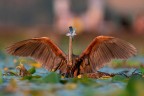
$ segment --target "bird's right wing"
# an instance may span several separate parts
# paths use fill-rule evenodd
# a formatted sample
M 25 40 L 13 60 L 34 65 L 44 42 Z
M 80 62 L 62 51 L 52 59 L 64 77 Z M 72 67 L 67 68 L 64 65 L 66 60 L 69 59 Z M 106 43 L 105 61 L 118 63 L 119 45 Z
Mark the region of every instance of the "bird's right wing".
M 84 51 L 80 56 L 80 60 L 82 60 L 83 61 L 82 66 L 86 66 L 85 67 L 86 74 L 88 72 L 95 72 L 105 65 L 105 64 L 113 59 L 128 59 L 128 58 L 137 54 L 137 51 L 135 47 L 131 44 L 123 40 L 116 38 L 108 36 L 99 36 L 95 38 L 91 43 Z
M 66 55 L 52 42 L 49 38 L 45 37 L 40 37 L 42 38 L 35 38 L 26 40 L 16 43 L 12 45 L 7 48 L 7 52 L 12 55 L 26 57 L 32 57 L 41 63 L 42 63 L 43 66 L 50 71 L 56 71 L 58 68 L 60 71 L 64 71 L 64 70 L 66 66 Z

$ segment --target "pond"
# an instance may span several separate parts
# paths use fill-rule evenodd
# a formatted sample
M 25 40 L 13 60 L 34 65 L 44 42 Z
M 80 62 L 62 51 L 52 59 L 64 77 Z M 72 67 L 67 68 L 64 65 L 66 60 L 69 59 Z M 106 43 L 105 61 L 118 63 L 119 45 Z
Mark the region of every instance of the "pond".
M 45 69 L 39 66 L 36 62 L 31 59 L 22 58 L 14 57 L 3 54 L 0 64 L 1 71 L 0 76 L 0 96 L 81 96 L 110 96 L 114 95 L 119 96 L 131 96 L 133 90 L 135 90 L 135 94 L 144 94 L 142 90 L 139 88 L 143 88 L 144 82 L 142 74 L 137 74 L 132 76 L 132 73 L 137 69 L 136 73 L 142 72 L 139 69 L 139 65 L 144 63 L 144 57 L 142 56 L 138 56 L 127 60 L 127 65 L 129 65 L 130 66 L 126 68 L 122 68 L 118 65 L 124 62 L 121 60 L 113 60 L 110 65 L 117 63 L 115 67 L 113 68 L 110 66 L 106 66 L 98 71 L 110 73 L 118 73 L 125 72 L 124 75 L 117 75 L 113 77 L 105 77 L 97 79 L 81 78 L 68 78 L 70 79 L 65 78 L 61 78 L 57 73 L 49 72 Z M 27 77 L 16 76 L 11 72 L 15 73 L 19 73 L 19 71 L 15 68 L 20 64 L 18 63 L 23 63 L 23 64 L 26 68 L 28 70 L 33 68 L 32 65 L 36 65 L 34 69 L 36 71 L 31 75 L 33 76 Z M 134 66 L 134 68 L 132 64 L 130 63 L 133 62 Z M 6 73 L 9 71 L 8 75 Z M 127 86 L 131 86 L 130 88 Z M 141 79 L 136 79 L 139 78 Z M 135 96 L 137 95 L 132 95 Z

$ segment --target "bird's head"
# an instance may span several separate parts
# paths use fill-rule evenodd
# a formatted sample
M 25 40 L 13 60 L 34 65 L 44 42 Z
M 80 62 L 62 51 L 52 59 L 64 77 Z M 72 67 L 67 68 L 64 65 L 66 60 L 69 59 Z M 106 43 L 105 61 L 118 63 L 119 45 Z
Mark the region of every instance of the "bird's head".
M 66 36 L 73 37 L 76 35 L 75 31 L 75 27 L 74 29 L 71 25 L 69 28 L 69 31 L 66 35 Z

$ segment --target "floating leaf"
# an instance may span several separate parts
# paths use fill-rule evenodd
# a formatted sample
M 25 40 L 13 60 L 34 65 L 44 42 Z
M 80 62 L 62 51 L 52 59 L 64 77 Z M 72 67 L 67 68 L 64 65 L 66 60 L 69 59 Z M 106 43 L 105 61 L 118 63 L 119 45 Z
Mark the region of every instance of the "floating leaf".
M 2 71 L 0 69 L 0 84 L 4 83 L 3 82 Z
M 33 67 L 28 70 L 28 71 L 30 74 L 34 74 L 36 71 L 35 67 Z
M 140 71 L 143 75 L 144 73 L 144 67 L 142 65 L 140 68 Z
M 73 90 L 77 88 L 77 84 L 73 83 L 67 83 L 67 85 L 66 83 L 64 87 L 69 90 Z
M 20 79 L 23 80 L 27 80 L 38 79 L 42 77 L 38 75 L 37 75 L 35 76 L 25 76 Z
M 113 77 L 112 80 L 113 81 L 120 81 L 124 82 L 128 81 L 128 78 L 124 77 L 126 76 L 121 75 L 117 75 Z
M 144 90 L 144 79 L 139 76 L 132 76 L 129 81 L 126 87 L 126 90 L 128 94 L 128 96 L 143 96 L 144 95 L 143 88 Z M 142 95 L 137 95 L 140 94 Z M 142 92 L 143 94 L 141 94 Z
M 84 84 L 85 85 L 93 85 L 95 83 L 94 79 L 88 78 L 89 77 L 84 77 L 82 78 L 75 78 L 71 79 L 71 82 Z
M 96 96 L 95 91 L 94 89 L 90 87 L 85 87 L 87 88 L 83 88 L 82 96 Z
M 8 71 L 4 74 L 6 75 L 17 76 L 19 75 L 15 72 L 11 70 L 9 71 Z
M 54 72 L 51 72 L 51 73 L 45 76 L 42 80 L 43 82 L 48 83 L 59 83 L 60 81 L 60 75 Z
M 20 79 L 22 80 L 31 80 L 32 78 L 32 76 L 25 76 Z

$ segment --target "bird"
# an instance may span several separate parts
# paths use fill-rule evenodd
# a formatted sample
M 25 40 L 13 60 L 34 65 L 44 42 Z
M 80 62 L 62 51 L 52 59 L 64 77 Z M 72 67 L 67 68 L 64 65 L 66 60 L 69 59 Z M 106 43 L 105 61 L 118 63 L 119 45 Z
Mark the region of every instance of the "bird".
M 16 56 L 27 57 L 31 57 L 35 59 L 37 61 L 42 64 L 42 66 L 48 70 L 49 71 L 54 71 L 52 72 L 59 71 L 60 74 L 63 75 L 68 78 L 70 77 L 74 77 L 78 76 L 82 74 L 86 74 L 97 73 L 99 69 L 103 67 L 109 62 L 113 59 L 127 59 L 137 54 L 137 49 L 130 43 L 124 40 L 117 38 L 109 36 L 99 36 L 95 37 L 91 43 L 88 46 L 79 56 L 73 54 L 72 46 L 72 42 L 74 37 L 76 34 L 76 30 L 71 25 L 69 28 L 69 32 L 65 35 L 69 37 L 69 45 L 68 54 L 65 54 L 50 38 L 46 37 L 42 37 L 29 39 L 18 42 L 11 45 L 6 48 L 7 53 Z

